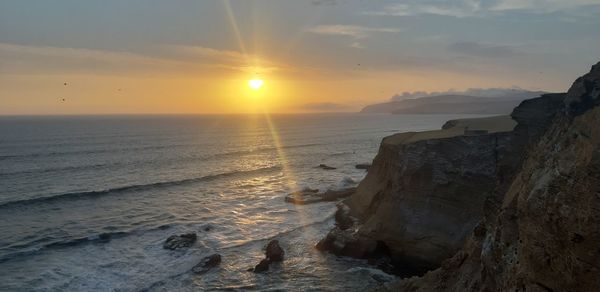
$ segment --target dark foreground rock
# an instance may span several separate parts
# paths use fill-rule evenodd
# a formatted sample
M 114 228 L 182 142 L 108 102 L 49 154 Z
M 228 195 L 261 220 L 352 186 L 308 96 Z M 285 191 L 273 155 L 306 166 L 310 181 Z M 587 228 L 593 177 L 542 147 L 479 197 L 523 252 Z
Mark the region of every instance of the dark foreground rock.
M 265 259 L 261 260 L 252 270 L 253 272 L 258 273 L 264 272 L 268 270 L 271 263 L 274 262 L 280 262 L 284 260 L 285 251 L 281 247 L 278 240 L 271 240 L 267 245 L 265 251 Z
M 285 253 L 283 249 L 280 246 L 278 240 L 272 240 L 267 244 L 265 255 L 266 253 L 266 258 L 271 262 L 278 262 L 283 261 Z
M 264 272 L 269 270 L 270 262 L 268 259 L 264 259 L 255 266 L 253 271 L 256 273 L 259 273 Z
M 308 189 L 291 193 L 285 197 L 285 201 L 291 203 L 299 205 L 311 204 L 321 202 L 334 201 L 351 196 L 356 190 L 354 187 L 341 190 L 328 190 L 320 194 L 318 189 Z
M 193 267 L 192 271 L 197 274 L 203 274 L 207 272 L 214 267 L 218 266 L 221 262 L 221 255 L 217 254 L 213 254 L 202 259 L 200 263 Z
M 168 238 L 163 245 L 163 248 L 173 250 L 181 248 L 184 248 L 192 246 L 195 242 L 197 238 L 196 234 L 194 233 L 186 233 L 188 234 L 177 235 L 173 235 Z

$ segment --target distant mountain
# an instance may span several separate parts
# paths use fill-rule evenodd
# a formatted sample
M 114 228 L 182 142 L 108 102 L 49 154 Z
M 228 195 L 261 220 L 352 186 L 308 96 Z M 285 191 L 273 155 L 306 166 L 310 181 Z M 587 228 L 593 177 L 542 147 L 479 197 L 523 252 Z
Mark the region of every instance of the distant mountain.
M 412 94 L 395 95 L 390 102 L 368 105 L 361 110 L 362 113 L 383 113 L 406 114 L 504 114 L 508 114 L 523 100 L 539 96 L 546 93 L 541 91 L 531 91 L 512 89 L 503 90 L 499 89 L 470 89 L 466 91 L 454 94 L 445 94 L 435 95 L 427 94 L 423 97 L 402 99 L 402 97 L 411 96 L 415 96 Z M 472 94 L 477 93 L 482 94 L 479 96 L 468 95 L 464 93 Z

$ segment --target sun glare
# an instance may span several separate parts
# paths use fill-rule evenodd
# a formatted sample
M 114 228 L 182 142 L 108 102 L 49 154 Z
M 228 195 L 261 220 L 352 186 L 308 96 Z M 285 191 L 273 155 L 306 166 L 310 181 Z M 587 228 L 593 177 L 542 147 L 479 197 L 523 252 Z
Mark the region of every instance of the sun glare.
M 248 83 L 249 87 L 254 90 L 258 90 L 261 89 L 264 83 L 264 81 L 260 79 L 251 79 L 253 80 L 249 80 Z

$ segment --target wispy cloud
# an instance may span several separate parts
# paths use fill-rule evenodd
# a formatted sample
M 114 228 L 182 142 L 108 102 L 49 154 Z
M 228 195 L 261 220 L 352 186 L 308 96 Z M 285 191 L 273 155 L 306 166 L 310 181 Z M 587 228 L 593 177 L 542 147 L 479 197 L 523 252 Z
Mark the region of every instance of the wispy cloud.
M 313 0 L 310 2 L 314 5 L 321 6 L 334 6 L 338 4 L 338 1 L 336 0 Z
M 366 14 L 375 15 L 400 16 L 427 15 L 436 15 L 463 18 L 461 17 L 483 17 L 488 15 L 519 11 L 535 14 L 539 14 L 561 12 L 571 12 L 575 10 L 592 7 L 600 8 L 600 0 L 493 0 L 458 0 L 454 1 L 432 0 L 410 0 L 402 3 L 389 5 L 380 10 L 366 12 Z
M 490 7 L 490 10 L 498 11 L 523 10 L 541 13 L 549 13 L 566 10 L 580 8 L 588 6 L 600 6 L 600 0 L 525 0 L 500 0 Z
M 403 31 L 398 28 L 376 27 L 371 27 L 352 25 L 320 25 L 312 27 L 308 31 L 316 34 L 346 36 L 351 37 L 355 39 L 359 39 L 364 38 L 368 36 L 372 33 L 397 33 Z
M 311 28 L 308 31 L 315 34 L 335 36 L 340 36 L 352 38 L 354 41 L 348 45 L 352 48 L 359 49 L 364 49 L 365 45 L 359 40 L 361 40 L 368 37 L 372 34 L 377 33 L 397 33 L 403 30 L 398 28 L 382 27 L 371 27 L 352 25 L 319 25 Z
M 0 74 L 15 73 L 27 73 L 31 74 L 52 72 L 56 73 L 73 72 L 85 72 L 118 74 L 127 72 L 127 74 L 135 72 L 146 74 L 171 73 L 197 71 L 201 72 L 214 70 L 246 72 L 255 72 L 259 66 L 261 73 L 282 70 L 285 66 L 254 55 L 245 55 L 237 51 L 221 50 L 198 46 L 163 45 L 155 47 L 153 54 L 144 54 L 119 51 L 113 51 L 43 46 L 34 46 L 5 43 L 0 43 L 0 59 L 4 60 L 0 69 Z

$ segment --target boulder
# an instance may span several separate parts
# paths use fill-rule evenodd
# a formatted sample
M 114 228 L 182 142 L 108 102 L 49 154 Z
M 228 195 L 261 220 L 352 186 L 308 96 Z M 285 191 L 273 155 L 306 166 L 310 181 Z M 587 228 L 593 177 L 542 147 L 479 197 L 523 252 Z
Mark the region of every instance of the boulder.
M 207 272 L 212 268 L 218 266 L 221 262 L 221 255 L 217 254 L 213 254 L 202 259 L 200 263 L 193 267 L 192 271 L 197 274 L 203 274 Z
M 196 234 L 194 233 L 186 233 L 188 234 L 174 235 L 173 235 L 168 238 L 167 239 L 163 245 L 163 248 L 166 249 L 174 250 L 180 248 L 184 248 L 192 246 L 195 242 L 197 238 Z
M 326 250 L 336 255 L 348 256 L 358 258 L 367 258 L 376 256 L 378 252 L 378 242 L 365 236 L 360 235 L 352 230 L 342 230 L 337 227 L 334 227 L 325 238 L 318 242 L 315 247 L 319 250 Z
M 256 265 L 253 271 L 256 273 L 259 273 L 264 272 L 269 270 L 270 261 L 267 259 L 262 259 L 260 263 Z
M 267 244 L 265 255 L 266 253 L 266 258 L 271 262 L 278 262 L 283 261 L 284 256 L 285 254 L 284 250 L 280 247 L 278 240 L 272 240 Z

